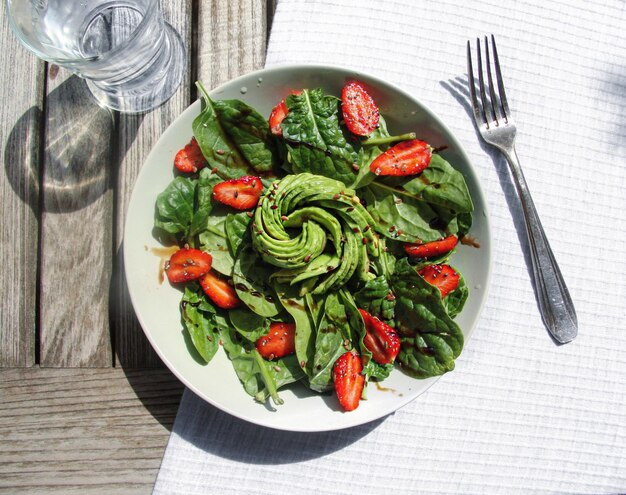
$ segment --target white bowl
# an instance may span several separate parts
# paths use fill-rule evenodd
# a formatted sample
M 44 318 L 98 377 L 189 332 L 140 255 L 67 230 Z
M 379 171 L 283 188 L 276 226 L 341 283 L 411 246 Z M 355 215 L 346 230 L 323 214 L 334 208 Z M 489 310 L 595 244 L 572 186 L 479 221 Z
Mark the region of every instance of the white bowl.
M 326 431 L 354 426 L 375 420 L 391 413 L 414 399 L 437 381 L 437 377 L 424 380 L 413 379 L 398 369 L 379 386 L 371 383 L 367 398 L 354 412 L 343 412 L 333 394 L 319 395 L 298 384 L 279 392 L 285 403 L 277 407 L 257 403 L 245 392 L 225 354 L 221 349 L 208 365 L 198 362 L 189 351 L 183 334 L 179 310 L 181 292 L 160 278 L 162 260 L 170 256 L 153 236 L 154 205 L 157 196 L 173 178 L 173 160 L 176 152 L 190 141 L 192 121 L 200 113 L 200 102 L 196 101 L 175 120 L 163 134 L 149 154 L 136 182 L 127 213 L 124 238 L 124 256 L 127 281 L 132 302 L 140 322 L 151 344 L 167 366 L 184 384 L 209 403 L 239 418 L 261 425 L 290 431 Z M 491 264 L 491 238 L 485 202 L 478 178 L 459 142 L 439 119 L 413 96 L 393 85 L 372 76 L 337 67 L 298 65 L 261 70 L 235 79 L 211 91 L 210 96 L 215 99 L 242 99 L 255 108 L 263 115 L 269 116 L 272 107 L 293 89 L 323 87 L 327 93 L 339 96 L 347 79 L 358 79 L 367 84 L 392 134 L 415 131 L 419 137 L 435 147 L 447 145 L 442 155 L 465 176 L 475 207 L 470 235 L 480 243 L 480 248 L 461 245 L 451 261 L 463 274 L 471 293 L 463 311 L 456 319 L 463 331 L 466 343 L 477 321 L 487 294 Z

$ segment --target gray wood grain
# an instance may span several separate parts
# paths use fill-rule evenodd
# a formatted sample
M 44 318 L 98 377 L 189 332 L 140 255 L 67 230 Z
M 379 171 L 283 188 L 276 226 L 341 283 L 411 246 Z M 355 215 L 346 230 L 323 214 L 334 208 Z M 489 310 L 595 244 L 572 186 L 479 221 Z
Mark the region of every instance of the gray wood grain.
M 52 493 L 109 494 L 147 494 L 151 492 L 184 387 L 166 370 L 137 370 L 126 372 L 120 369 L 47 369 L 35 367 L 30 369 L 0 369 L 0 395 L 3 404 L 0 414 L 0 494 Z
M 111 157 L 114 122 L 113 113 L 98 106 L 82 80 L 52 65 L 48 71 L 45 122 L 41 230 L 40 322 L 41 366 L 63 367 L 87 366 L 102 367 L 111 366 L 112 356 L 109 328 L 109 295 L 111 275 L 112 218 Z
M 178 0 L 163 3 L 165 20 L 174 27 L 181 37 L 185 45 L 187 57 L 187 73 L 180 87 L 171 99 L 159 108 L 143 115 L 120 115 L 117 136 L 118 141 L 117 154 L 114 159 L 119 165 L 116 183 L 116 230 L 114 284 L 115 289 L 112 310 L 112 320 L 117 364 L 126 367 L 157 367 L 163 365 L 146 338 L 138 322 L 131 304 L 124 275 L 123 250 L 123 234 L 127 209 L 135 181 L 148 154 L 163 132 L 190 103 L 191 41 L 192 31 L 191 0 Z
M 212 88 L 235 77 L 264 67 L 268 27 L 268 2 L 261 0 L 214 0 L 209 2 L 198 2 L 197 78 L 202 81 L 207 89 Z M 273 2 L 269 2 L 270 9 Z
M 39 185 L 39 146 L 44 64 L 31 55 L 21 46 L 6 22 L 0 22 L 0 58 L 3 69 L 0 73 L 0 133 L 0 151 L 3 165 L 0 181 L 0 202 L 3 219 L 0 226 L 0 251 L 4 260 L 0 265 L 0 284 L 2 291 L 0 302 L 0 366 L 31 366 L 35 363 L 37 288 Z M 0 2 L 0 18 L 6 19 L 6 2 Z

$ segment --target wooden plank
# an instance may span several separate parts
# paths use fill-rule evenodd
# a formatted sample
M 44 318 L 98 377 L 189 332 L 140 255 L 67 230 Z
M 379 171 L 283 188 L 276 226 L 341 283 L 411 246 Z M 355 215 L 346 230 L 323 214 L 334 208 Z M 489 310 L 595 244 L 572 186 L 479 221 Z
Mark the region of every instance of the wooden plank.
M 202 81 L 207 89 L 212 88 L 235 77 L 263 67 L 265 59 L 268 25 L 268 2 L 263 0 L 215 0 L 208 2 L 198 2 L 197 78 Z M 269 2 L 270 7 L 274 2 Z
M 0 394 L 3 404 L 0 414 L 0 494 L 26 493 L 67 494 L 147 494 L 151 492 L 184 387 L 172 374 L 165 370 L 81 369 L 47 369 L 35 367 L 28 369 L 8 369 L 0 371 Z
M 42 202 L 41 253 L 40 322 L 41 366 L 92 366 L 96 367 L 111 366 L 112 358 L 109 329 L 109 298 L 111 271 L 112 221 L 112 192 L 110 188 L 112 136 L 114 125 L 113 113 L 98 106 L 88 91 L 85 82 L 65 70 L 50 66 L 47 83 Z
M 21 46 L 6 22 L 1 22 L 0 27 L 1 64 L 5 69 L 0 72 L 0 132 L 0 151 L 4 167 L 0 182 L 0 204 L 3 214 L 0 230 L 0 248 L 4 261 L 0 265 L 0 282 L 2 289 L 0 306 L 0 366 L 32 366 L 35 362 L 37 289 L 39 185 L 39 154 L 44 65 Z M 0 6 L 0 18 L 6 19 L 6 5 L 3 1 Z
M 127 208 L 136 178 L 148 154 L 162 133 L 189 104 L 190 100 L 191 37 L 192 31 L 191 0 L 178 0 L 163 3 L 164 17 L 179 33 L 186 47 L 187 59 L 187 74 L 181 86 L 170 100 L 160 107 L 144 115 L 119 115 L 117 158 L 119 169 L 116 184 L 116 262 L 114 287 L 117 287 L 113 302 L 112 321 L 115 337 L 115 351 L 117 363 L 127 368 L 144 367 L 160 367 L 162 363 L 148 342 L 137 320 L 129 298 L 124 272 L 122 247 L 123 243 L 123 234 Z

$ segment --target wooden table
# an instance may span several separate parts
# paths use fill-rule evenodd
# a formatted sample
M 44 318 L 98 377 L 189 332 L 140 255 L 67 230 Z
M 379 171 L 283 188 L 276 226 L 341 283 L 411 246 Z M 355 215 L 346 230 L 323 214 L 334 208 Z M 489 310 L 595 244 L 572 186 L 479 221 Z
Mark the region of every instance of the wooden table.
M 174 97 L 160 108 L 144 115 L 121 115 L 98 107 L 90 96 L 83 81 L 54 65 L 42 62 L 21 47 L 7 24 L 4 1 L 1 5 L 0 44 L 3 69 L 0 73 L 0 138 L 3 162 L 0 195 L 2 210 L 0 284 L 0 493 L 151 493 L 184 386 L 162 365 L 147 341 L 137 321 L 127 293 L 122 256 L 124 220 L 133 184 L 148 152 L 167 126 L 196 98 L 193 82 L 198 78 L 209 88 L 264 65 L 268 31 L 275 3 L 260 0 L 162 1 L 166 18 L 185 39 L 188 60 L 187 75 Z

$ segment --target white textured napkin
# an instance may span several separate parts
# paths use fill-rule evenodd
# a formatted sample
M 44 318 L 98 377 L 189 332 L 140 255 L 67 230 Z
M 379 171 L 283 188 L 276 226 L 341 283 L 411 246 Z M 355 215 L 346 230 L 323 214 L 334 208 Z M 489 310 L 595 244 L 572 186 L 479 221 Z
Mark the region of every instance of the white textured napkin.
M 626 3 L 622 0 L 579 1 L 537 0 L 519 2 L 451 0 L 425 1 L 311 1 L 281 0 L 277 7 L 266 65 L 307 62 L 340 64 L 385 78 L 420 98 L 446 122 L 465 147 L 482 182 L 490 210 L 494 253 L 492 284 L 484 312 L 456 367 L 420 397 L 392 415 L 371 424 L 331 433 L 297 434 L 270 430 L 237 420 L 207 404 L 190 392 L 185 393 L 155 486 L 155 494 L 221 494 L 458 493 L 497 494 L 560 493 L 593 494 L 626 493 Z M 580 330 L 577 340 L 563 346 L 555 345 L 542 325 L 529 275 L 520 207 L 503 158 L 479 141 L 469 114 L 466 92 L 466 40 L 495 33 L 512 111 L 519 125 L 517 148 L 531 192 L 577 309 Z

